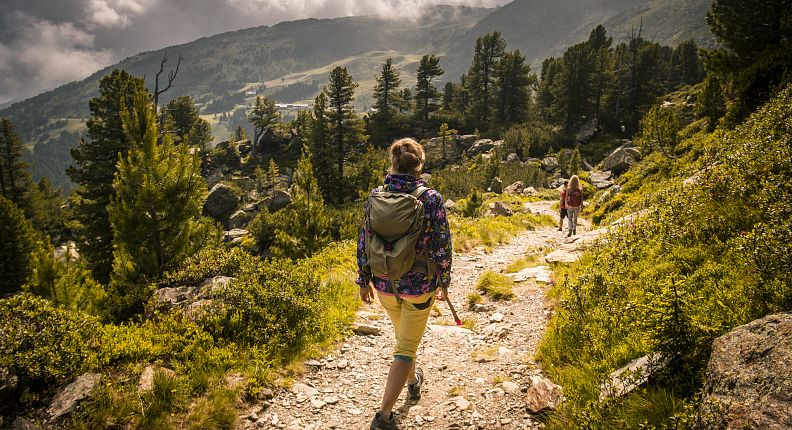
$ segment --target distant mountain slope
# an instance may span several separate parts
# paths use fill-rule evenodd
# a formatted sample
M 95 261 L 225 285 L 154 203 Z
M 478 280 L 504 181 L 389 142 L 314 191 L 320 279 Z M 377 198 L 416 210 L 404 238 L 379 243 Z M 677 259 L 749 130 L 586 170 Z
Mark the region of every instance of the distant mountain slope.
M 452 41 L 462 35 L 493 9 L 458 6 L 439 6 L 428 9 L 423 17 L 416 20 L 393 20 L 370 16 L 332 19 L 309 19 L 281 23 L 271 27 L 256 27 L 202 38 L 189 43 L 160 50 L 141 53 L 98 72 L 82 81 L 70 83 L 1 109 L 0 116 L 11 119 L 22 137 L 35 147 L 29 158 L 35 178 L 46 175 L 57 185 L 70 186 L 64 172 L 71 160 L 68 150 L 77 143 L 88 115 L 88 100 L 98 94 L 98 81 L 113 69 L 122 68 L 136 75 L 145 75 L 151 89 L 163 55 L 167 51 L 169 59 L 166 68 L 174 67 L 178 56 L 184 56 L 178 76 L 169 92 L 163 96 L 164 100 L 182 95 L 191 95 L 203 108 L 216 102 L 217 112 L 229 111 L 239 104 L 248 103 L 251 97 L 243 97 L 246 91 L 260 88 L 262 83 L 276 84 L 284 76 L 311 70 L 318 70 L 332 63 L 349 64 L 354 77 L 363 81 L 373 80 L 373 61 L 384 62 L 383 52 L 403 57 L 402 65 L 408 68 L 418 54 L 445 52 Z M 314 80 L 324 82 L 328 77 L 312 76 Z M 354 75 L 366 71 L 364 76 Z
M 465 34 L 454 42 L 449 50 L 452 54 L 445 60 L 449 78 L 457 79 L 460 74 L 466 72 L 471 59 L 476 38 L 491 31 L 500 31 L 508 43 L 508 50 L 518 48 L 534 66 L 535 71 L 543 59 L 563 54 L 566 47 L 587 39 L 591 30 L 602 23 L 617 42 L 628 38 L 633 29 L 638 30 L 642 22 L 642 37 L 665 44 L 675 45 L 684 40 L 693 39 L 702 46 L 712 46 L 714 42 L 706 23 L 706 13 L 711 4 L 711 0 L 516 0 L 492 12 Z

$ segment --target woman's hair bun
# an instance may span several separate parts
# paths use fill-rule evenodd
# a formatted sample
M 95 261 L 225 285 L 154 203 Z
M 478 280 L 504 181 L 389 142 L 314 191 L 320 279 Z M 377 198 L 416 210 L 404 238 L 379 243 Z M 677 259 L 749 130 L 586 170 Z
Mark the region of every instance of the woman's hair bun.
M 392 173 L 403 173 L 412 174 L 416 176 L 420 173 L 420 170 L 425 159 L 425 155 L 422 146 L 413 139 L 409 138 L 404 138 L 396 141 L 391 145 L 390 150 L 392 165 L 391 169 Z

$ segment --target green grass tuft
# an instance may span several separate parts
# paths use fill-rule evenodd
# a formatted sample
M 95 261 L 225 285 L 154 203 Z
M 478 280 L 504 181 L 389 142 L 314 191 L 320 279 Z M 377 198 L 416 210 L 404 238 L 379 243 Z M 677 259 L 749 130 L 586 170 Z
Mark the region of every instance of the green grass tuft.
M 502 274 L 491 271 L 486 271 L 481 276 L 476 284 L 476 288 L 489 296 L 494 300 L 510 300 L 514 298 L 513 287 L 514 283 L 512 279 Z

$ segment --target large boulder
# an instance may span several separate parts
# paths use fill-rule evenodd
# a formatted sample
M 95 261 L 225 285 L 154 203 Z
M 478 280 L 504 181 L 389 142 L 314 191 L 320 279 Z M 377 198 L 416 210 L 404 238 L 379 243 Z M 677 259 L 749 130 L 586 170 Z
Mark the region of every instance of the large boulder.
M 479 139 L 467 150 L 467 154 L 470 158 L 480 154 L 488 153 L 494 149 L 496 145 L 491 139 Z
M 224 176 L 222 169 L 216 168 L 210 172 L 206 179 L 207 185 L 210 189 L 216 185 L 223 180 Z
M 707 369 L 707 379 L 699 415 L 706 428 L 729 429 L 792 429 L 792 311 L 771 315 L 738 327 L 713 341 L 711 357 Z
M 465 148 L 466 149 L 467 149 L 473 146 L 478 139 L 479 141 L 479 136 L 477 135 L 461 135 L 463 136 L 459 136 L 459 144 Z
M 600 385 L 600 400 L 610 397 L 621 397 L 631 392 L 635 389 L 645 384 L 650 380 L 652 376 L 665 368 L 669 364 L 670 360 L 661 354 L 655 352 L 633 360 L 610 374 L 609 378 Z
M 549 157 L 545 157 L 541 162 L 541 169 L 549 173 L 555 172 L 558 168 L 559 164 L 557 158 L 551 156 Z
M 58 260 L 62 261 L 66 260 L 70 260 L 75 261 L 80 259 L 80 254 L 76 244 L 73 240 L 59 246 L 54 249 L 54 257 Z
M 292 200 L 291 194 L 287 191 L 278 189 L 279 190 L 274 190 L 269 201 L 269 208 L 270 212 L 274 212 L 280 210 L 284 208 L 290 204 Z
M 493 216 L 506 216 L 506 217 L 514 215 L 514 212 L 507 206 L 501 202 L 494 202 L 489 205 L 489 214 Z
M 162 288 L 155 290 L 153 294 L 153 303 L 156 309 L 166 310 L 174 308 L 184 308 L 209 297 L 212 292 L 229 284 L 234 279 L 226 276 L 217 276 L 205 280 L 200 284 L 196 286 L 189 286 Z
M 226 184 L 220 183 L 213 186 L 207 197 L 203 210 L 204 215 L 206 215 L 225 223 L 236 208 L 239 201 L 239 197 L 236 191 Z
M 504 189 L 504 193 L 509 194 L 519 194 L 525 187 L 523 182 L 522 181 L 518 181 L 514 183 L 513 183 Z
M 618 174 L 622 173 L 630 168 L 632 165 L 637 163 L 640 159 L 640 152 L 637 148 L 631 147 L 623 146 L 613 151 L 607 158 L 605 158 L 601 164 L 604 171 L 611 171 Z
M 593 186 L 598 189 L 605 189 L 610 187 L 614 184 L 611 179 L 612 175 L 612 171 L 590 171 L 590 181 Z
M 101 378 L 100 374 L 89 373 L 80 376 L 73 382 L 59 390 L 50 404 L 47 411 L 51 419 L 56 419 L 71 412 L 77 405 L 81 401 L 89 397 L 93 392 L 99 383 Z
M 229 227 L 232 229 L 241 229 L 247 226 L 250 221 L 252 220 L 253 216 L 251 213 L 246 212 L 242 210 L 237 210 L 229 219 Z
M 461 143 L 460 136 L 456 135 L 445 136 L 445 139 L 438 137 L 433 138 L 426 141 L 423 146 L 427 155 L 437 159 L 442 159 L 444 150 L 443 146 L 445 145 L 445 154 L 446 158 L 455 158 L 463 154 L 464 150 L 468 148 L 471 145 L 465 145 Z

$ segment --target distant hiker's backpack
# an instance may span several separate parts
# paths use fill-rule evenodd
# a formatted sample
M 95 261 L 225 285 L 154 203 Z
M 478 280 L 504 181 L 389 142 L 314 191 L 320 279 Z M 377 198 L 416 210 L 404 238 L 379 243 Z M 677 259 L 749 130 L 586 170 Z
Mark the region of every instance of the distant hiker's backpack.
M 567 190 L 567 194 L 569 202 L 568 207 L 578 207 L 582 205 L 582 191 L 578 189 L 571 189 Z
M 416 246 L 424 226 L 424 205 L 418 198 L 429 189 L 425 187 L 419 187 L 410 193 L 385 191 L 384 187 L 379 187 L 368 197 L 365 224 L 365 248 L 371 272 L 374 277 L 391 281 L 392 290 L 400 302 L 397 286 L 398 282 L 409 271 L 428 274 L 430 281 L 433 274 L 432 261 L 428 258 L 426 250 L 419 256 L 416 252 Z

